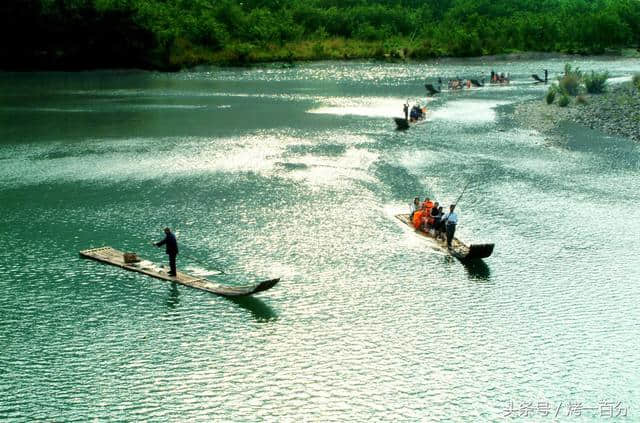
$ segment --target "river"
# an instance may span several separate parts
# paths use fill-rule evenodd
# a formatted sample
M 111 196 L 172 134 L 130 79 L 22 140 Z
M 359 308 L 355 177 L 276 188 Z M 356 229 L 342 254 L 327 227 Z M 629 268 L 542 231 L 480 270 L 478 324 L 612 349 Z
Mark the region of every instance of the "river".
M 640 403 L 640 267 L 639 144 L 567 124 L 565 143 L 554 143 L 535 130 L 517 127 L 511 113 L 516 102 L 543 97 L 545 86 L 531 84 L 531 73 L 559 75 L 566 61 L 552 58 L 546 61 L 451 61 L 407 64 L 336 62 L 302 64 L 293 68 L 201 69 L 171 74 L 135 71 L 0 74 L 0 273 L 0 415 L 12 421 L 136 420 L 165 421 L 478 421 L 543 419 L 545 411 L 571 421 L 600 421 L 610 413 L 638 420 Z M 250 298 L 232 300 L 164 282 L 78 257 L 79 250 L 107 244 L 164 263 L 167 256 L 149 243 L 161 239 L 164 226 L 174 227 L 181 247 L 177 267 L 203 276 L 216 267 L 228 272 L 219 281 L 235 285 L 269 277 L 283 278 L 275 288 Z M 407 210 L 413 196 L 428 196 L 449 205 L 470 182 L 459 204 L 458 237 L 467 242 L 495 242 L 495 253 L 479 265 L 464 265 L 417 236 L 393 217 Z M 487 77 L 492 69 L 512 75 L 512 84 L 425 98 L 424 81 L 438 76 Z M 585 70 L 609 70 L 614 79 L 640 71 L 639 59 L 581 58 L 571 63 Z M 401 115 L 404 100 L 427 102 L 428 121 L 405 132 L 396 131 L 391 117 Z

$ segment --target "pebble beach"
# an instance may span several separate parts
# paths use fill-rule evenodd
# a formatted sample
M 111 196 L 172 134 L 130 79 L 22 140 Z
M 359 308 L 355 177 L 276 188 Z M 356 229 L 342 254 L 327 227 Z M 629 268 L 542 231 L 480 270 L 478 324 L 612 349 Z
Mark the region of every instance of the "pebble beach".
M 575 97 L 571 97 L 571 103 L 566 107 L 558 106 L 558 95 L 552 104 L 547 104 L 544 98 L 528 101 L 517 105 L 515 111 L 515 118 L 521 125 L 538 130 L 548 139 L 557 139 L 563 135 L 557 130 L 561 122 L 567 121 L 576 123 L 586 127 L 598 130 L 610 135 L 625 137 L 640 143 L 640 92 L 630 81 L 618 84 L 608 84 L 606 93 L 585 95 L 586 103 L 578 103 Z

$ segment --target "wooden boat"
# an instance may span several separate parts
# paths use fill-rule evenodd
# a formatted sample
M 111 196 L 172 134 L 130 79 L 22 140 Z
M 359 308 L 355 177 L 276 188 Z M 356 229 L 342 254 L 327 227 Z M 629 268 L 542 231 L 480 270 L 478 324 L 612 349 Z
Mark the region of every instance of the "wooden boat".
M 397 126 L 397 129 L 400 130 L 404 130 L 409 129 L 410 124 L 409 123 L 408 119 L 395 117 L 393 118 Z
M 472 81 L 476 81 L 471 83 L 471 87 L 467 87 L 466 85 L 462 84 L 452 88 L 444 88 L 439 90 L 438 93 L 449 94 L 480 90 L 485 85 L 476 80 L 469 80 Z M 428 95 L 434 95 L 429 93 L 428 93 Z
M 422 230 L 415 230 L 416 233 L 432 240 L 438 244 L 442 248 L 448 251 L 451 255 L 464 262 L 472 260 L 476 260 L 488 257 L 492 254 L 494 247 L 494 243 L 486 244 L 474 244 L 468 245 L 454 237 L 451 249 L 447 249 L 446 240 L 436 239 L 435 236 Z M 409 214 L 398 214 L 395 217 L 402 222 L 412 228 L 413 228 L 413 224 L 409 219 Z
M 410 128 L 412 126 L 420 124 L 426 122 L 426 117 L 424 114 L 423 117 L 417 120 L 412 121 L 404 118 L 399 118 L 397 117 L 393 118 L 395 123 L 396 123 L 396 129 L 399 130 L 406 130 Z
M 104 247 L 94 248 L 80 251 L 80 256 L 116 266 L 123 269 L 140 273 L 159 279 L 180 284 L 212 293 L 223 296 L 232 297 L 251 295 L 271 288 L 279 282 L 279 278 L 267 280 L 261 282 L 253 285 L 243 286 L 232 286 L 215 283 L 205 278 L 190 275 L 186 273 L 178 271 L 175 277 L 169 276 L 167 270 L 147 260 L 138 260 L 134 262 L 125 262 L 124 253 L 111 247 L 106 246 Z
M 426 121 L 426 117 L 427 111 L 426 106 L 422 107 L 415 105 L 412 109 L 411 113 L 413 113 L 413 109 L 418 108 L 420 109 L 420 113 L 417 118 L 410 118 L 410 119 L 394 117 L 394 121 L 396 124 L 396 130 L 407 130 L 410 126 L 418 124 Z

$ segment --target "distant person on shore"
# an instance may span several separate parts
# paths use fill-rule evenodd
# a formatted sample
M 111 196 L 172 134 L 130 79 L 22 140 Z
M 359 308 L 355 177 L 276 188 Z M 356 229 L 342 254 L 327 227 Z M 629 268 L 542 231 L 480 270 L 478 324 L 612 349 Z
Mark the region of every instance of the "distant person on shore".
M 158 247 L 165 245 L 165 251 L 167 255 L 169 255 L 170 272 L 167 274 L 174 277 L 177 275 L 176 264 L 176 257 L 178 253 L 178 248 L 177 241 L 175 235 L 171 231 L 167 226 L 164 230 L 165 235 L 164 239 L 153 244 Z
M 458 217 L 454 210 L 455 210 L 455 203 L 450 206 L 450 211 L 443 216 L 443 220 L 446 221 L 446 231 L 447 247 L 451 249 L 452 241 L 454 237 L 456 226 L 458 222 Z
M 405 118 L 405 120 L 408 120 L 409 108 L 409 106 L 408 102 L 403 105 L 403 110 Z

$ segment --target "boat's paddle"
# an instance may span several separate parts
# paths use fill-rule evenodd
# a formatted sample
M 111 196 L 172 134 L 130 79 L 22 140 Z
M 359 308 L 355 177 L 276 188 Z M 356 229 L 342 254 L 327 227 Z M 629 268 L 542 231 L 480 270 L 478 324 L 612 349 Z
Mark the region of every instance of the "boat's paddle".
M 455 202 L 452 204 L 457 205 L 460 200 L 465 192 L 470 183 L 471 183 L 471 178 L 464 187 L 462 192 Z

